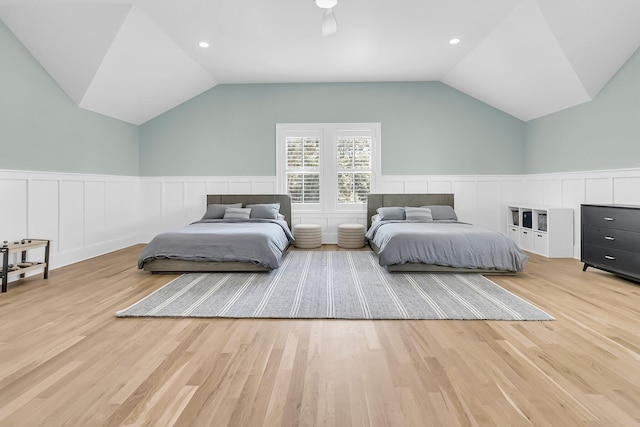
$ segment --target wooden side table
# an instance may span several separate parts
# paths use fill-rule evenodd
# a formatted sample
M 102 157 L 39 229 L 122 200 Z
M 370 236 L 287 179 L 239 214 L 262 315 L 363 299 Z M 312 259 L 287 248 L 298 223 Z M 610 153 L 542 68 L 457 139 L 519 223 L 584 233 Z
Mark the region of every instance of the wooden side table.
M 321 226 L 316 224 L 296 224 L 293 228 L 293 232 L 295 240 L 295 246 L 298 248 L 308 249 L 320 247 L 322 245 L 321 240 Z
M 43 269 L 44 279 L 48 279 L 49 263 L 50 241 L 43 239 L 24 239 L 18 242 L 0 244 L 0 252 L 3 261 L 1 273 L 2 283 L 2 293 L 7 292 L 8 278 L 17 276 L 24 278 L 28 272 Z M 27 262 L 27 251 L 39 248 L 45 248 L 44 262 Z M 9 253 L 21 252 L 21 263 L 9 270 Z
M 346 224 L 342 224 L 338 225 L 338 246 L 342 248 L 352 249 L 356 249 L 364 247 L 365 242 L 365 226 L 361 224 L 351 223 Z

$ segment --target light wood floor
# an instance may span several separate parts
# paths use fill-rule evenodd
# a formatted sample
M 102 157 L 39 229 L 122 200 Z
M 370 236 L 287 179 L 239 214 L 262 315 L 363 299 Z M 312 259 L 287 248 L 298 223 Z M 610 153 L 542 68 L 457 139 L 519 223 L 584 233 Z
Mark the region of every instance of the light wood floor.
M 10 284 L 8 293 L 0 294 L 0 426 L 115 426 L 120 425 L 177 426 L 295 426 L 300 425 L 357 426 L 625 426 L 640 425 L 640 286 L 593 269 L 583 273 L 577 260 L 552 260 L 532 255 L 524 273 L 514 277 L 493 277 L 494 281 L 552 314 L 558 320 L 545 322 L 461 321 L 330 321 L 195 319 L 116 319 L 113 314 L 170 281 L 174 275 L 152 275 L 136 270 L 135 261 L 142 247 L 136 246 L 53 271 L 48 281 L 35 277 Z

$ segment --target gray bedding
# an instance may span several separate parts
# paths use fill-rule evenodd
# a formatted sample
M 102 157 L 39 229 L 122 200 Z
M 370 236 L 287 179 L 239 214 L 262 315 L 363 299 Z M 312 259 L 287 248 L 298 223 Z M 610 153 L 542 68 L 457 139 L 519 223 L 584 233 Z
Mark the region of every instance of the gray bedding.
M 412 221 L 375 221 L 366 234 L 367 239 L 372 240 L 379 248 L 378 256 L 380 265 L 384 266 L 408 263 L 420 263 L 462 268 L 484 269 L 517 272 L 523 270 L 528 258 L 512 240 L 496 232 L 456 221 L 413 222 Z
M 194 261 L 238 261 L 259 264 L 272 269 L 279 268 L 283 253 L 294 240 L 285 220 L 257 219 L 240 220 L 234 219 L 210 219 L 198 221 L 187 226 L 176 230 L 159 234 L 145 247 L 138 260 L 138 268 L 142 270 L 145 262 L 155 259 L 172 259 Z

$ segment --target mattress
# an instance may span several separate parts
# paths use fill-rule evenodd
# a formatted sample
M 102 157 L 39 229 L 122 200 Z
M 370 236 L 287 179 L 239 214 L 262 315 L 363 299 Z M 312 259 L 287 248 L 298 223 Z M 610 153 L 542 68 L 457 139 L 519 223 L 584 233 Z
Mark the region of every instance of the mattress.
M 143 269 L 145 263 L 157 259 L 167 259 L 200 262 L 204 261 L 243 262 L 259 265 L 272 269 L 279 268 L 283 253 L 294 240 L 285 220 L 255 219 L 209 219 L 196 222 L 182 228 L 159 234 L 145 247 L 138 259 L 138 268 Z
M 374 221 L 365 236 L 379 248 L 378 257 L 380 265 L 385 266 L 409 263 L 419 263 L 460 268 L 507 271 L 516 272 L 522 271 L 528 259 L 527 255 L 510 239 L 496 232 L 461 222 L 453 221 L 414 222 L 413 221 Z

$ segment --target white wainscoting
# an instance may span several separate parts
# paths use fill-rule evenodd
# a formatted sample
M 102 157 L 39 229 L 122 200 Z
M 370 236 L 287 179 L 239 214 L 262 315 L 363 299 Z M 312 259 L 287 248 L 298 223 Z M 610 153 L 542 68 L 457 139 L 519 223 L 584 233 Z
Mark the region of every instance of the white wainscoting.
M 159 232 L 178 227 L 199 219 L 204 214 L 206 194 L 276 194 L 276 177 L 142 177 L 140 181 L 140 196 L 141 242 L 147 242 Z M 377 193 L 448 193 L 453 192 L 456 196 L 456 209 L 461 220 L 503 232 L 506 227 L 506 221 L 502 212 L 503 190 L 508 195 L 519 194 L 524 182 L 521 176 L 383 176 Z M 356 223 L 367 225 L 366 209 L 360 211 L 330 212 L 294 211 L 291 220 L 293 225 L 301 223 L 313 223 L 322 226 L 322 243 L 337 243 L 337 225 L 345 223 Z
M 617 204 L 640 205 L 640 168 L 632 169 L 539 174 L 525 175 L 524 196 L 510 201 L 522 202 L 535 205 L 553 206 L 574 209 L 574 257 L 580 259 L 580 241 L 581 237 L 580 222 L 580 205 L 584 203 L 589 204 Z
M 55 268 L 138 243 L 146 243 L 157 233 L 182 226 L 201 218 L 205 210 L 206 194 L 276 194 L 276 176 L 214 177 L 132 177 L 0 170 L 0 195 L 2 202 L 0 213 L 0 240 L 18 240 L 26 237 L 51 239 L 51 267 Z M 456 212 L 461 220 L 506 234 L 506 205 L 514 203 L 574 208 L 574 256 L 580 258 L 580 222 L 579 211 L 581 203 L 626 204 L 640 205 L 640 169 L 521 175 L 469 176 L 383 176 L 376 189 L 376 193 L 455 193 Z M 322 226 L 324 243 L 335 243 L 337 239 L 337 224 L 349 222 L 366 224 L 366 211 L 325 213 L 293 212 L 292 224 L 315 223 Z
M 275 194 L 276 180 L 275 176 L 271 177 L 256 176 L 252 177 L 247 176 L 237 177 L 232 177 L 139 177 L 140 193 L 140 224 L 139 241 L 145 243 L 149 241 L 160 232 L 181 227 L 202 218 L 206 209 L 206 194 Z
M 0 170 L 0 197 L 2 201 L 0 212 L 0 240 L 15 241 L 25 238 L 41 238 L 51 240 L 50 263 L 52 269 L 119 249 L 137 243 L 140 223 L 139 210 L 140 197 L 138 177 L 111 176 Z M 29 252 L 30 259 L 42 259 L 44 255 L 43 250 Z M 13 254 L 10 263 L 17 262 L 17 254 Z
M 471 176 L 464 175 L 460 176 L 383 176 L 381 186 L 376 192 L 381 193 L 453 193 L 455 197 L 455 209 L 460 221 L 470 223 L 506 234 L 506 215 L 503 208 L 507 201 L 521 198 L 525 187 L 525 178 L 520 175 Z

